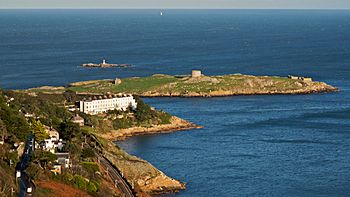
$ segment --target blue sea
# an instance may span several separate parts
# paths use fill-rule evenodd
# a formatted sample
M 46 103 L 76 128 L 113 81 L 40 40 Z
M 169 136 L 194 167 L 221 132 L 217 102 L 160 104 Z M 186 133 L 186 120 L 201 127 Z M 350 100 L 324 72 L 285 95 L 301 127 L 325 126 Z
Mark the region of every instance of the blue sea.
M 193 69 L 201 69 L 205 75 L 214 75 L 234 73 L 286 76 L 290 74 L 313 77 L 316 81 L 323 81 L 340 88 L 341 92 L 308 95 L 244 96 L 213 98 L 160 98 L 144 99 L 147 103 L 200 125 L 205 128 L 166 134 L 134 137 L 118 144 L 128 152 L 147 160 L 168 175 L 187 183 L 187 189 L 175 196 L 349 196 L 350 190 L 350 11 L 310 10 L 166 10 L 161 17 L 158 10 L 0 10 L 0 87 L 7 89 L 21 89 L 46 85 L 64 85 L 70 82 L 94 79 L 151 75 L 155 73 L 172 74 L 188 74 Z M 91 69 L 79 67 L 81 63 L 100 62 L 103 58 L 112 63 L 128 63 L 136 66 L 130 68 Z

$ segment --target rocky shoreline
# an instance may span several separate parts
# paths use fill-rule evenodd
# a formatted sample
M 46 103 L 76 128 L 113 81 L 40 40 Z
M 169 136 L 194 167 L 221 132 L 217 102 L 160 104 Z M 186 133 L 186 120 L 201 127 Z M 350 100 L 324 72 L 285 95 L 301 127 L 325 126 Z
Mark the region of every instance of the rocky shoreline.
M 130 155 L 111 142 L 116 141 L 124 140 L 130 137 L 141 135 L 147 135 L 163 133 L 169 133 L 177 131 L 204 128 L 175 116 L 172 116 L 170 124 L 156 125 L 148 128 L 140 127 L 135 127 L 127 129 L 114 130 L 106 133 L 99 133 L 98 137 L 103 139 L 108 142 L 105 146 L 103 151 L 106 158 L 121 172 L 123 172 L 124 176 L 131 185 L 135 185 L 135 191 L 142 196 L 148 195 L 152 196 L 178 192 L 186 188 L 186 184 L 177 180 L 167 176 L 148 162 L 139 158 Z
M 313 81 L 312 83 L 308 83 L 307 87 L 303 89 L 289 90 L 281 91 L 275 90 L 273 91 L 261 89 L 262 90 L 249 90 L 249 89 L 242 91 L 243 90 L 238 91 L 232 90 L 222 90 L 212 91 L 208 93 L 194 92 L 181 93 L 177 92 L 147 92 L 140 94 L 137 96 L 146 97 L 201 97 L 218 97 L 237 96 L 241 96 L 264 95 L 302 95 L 309 94 L 324 93 L 335 92 L 339 91 L 339 89 L 322 82 L 318 82 L 316 85 Z
M 187 98 L 210 97 L 222 97 L 241 96 L 257 96 L 262 95 L 260 96 L 267 95 L 299 95 L 318 94 L 334 92 L 340 91 L 337 89 L 335 90 L 316 91 L 294 92 L 287 92 L 283 93 L 279 92 L 275 92 L 257 93 L 229 93 L 231 92 L 216 94 L 217 93 L 211 94 L 192 93 L 186 94 L 174 94 L 172 93 L 158 94 L 151 93 L 153 94 L 144 93 L 146 94 L 136 94 L 136 95 L 144 98 L 148 98 L 167 97 L 178 97 Z
M 122 150 L 111 142 L 109 142 L 108 147 L 105 148 L 104 153 L 104 157 L 120 171 L 129 184 L 133 186 L 134 192 L 139 196 L 146 196 L 163 195 L 169 193 L 176 193 L 182 190 L 186 190 L 186 184 L 170 177 L 169 177 L 155 167 L 147 161 L 131 155 Z
M 148 128 L 142 127 L 134 127 L 126 129 L 115 130 L 105 133 L 101 134 L 100 136 L 104 138 L 104 139 L 118 141 L 124 140 L 131 137 L 141 135 L 149 135 L 154 134 L 169 133 L 173 132 L 178 131 L 203 128 L 203 127 L 174 116 L 171 119 L 171 124 L 157 125 Z

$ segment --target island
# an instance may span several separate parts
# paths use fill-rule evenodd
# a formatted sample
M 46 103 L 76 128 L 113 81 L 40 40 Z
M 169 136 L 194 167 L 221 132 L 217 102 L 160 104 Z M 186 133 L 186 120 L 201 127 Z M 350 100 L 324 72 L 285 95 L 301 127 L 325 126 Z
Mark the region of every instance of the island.
M 102 68 L 117 67 L 130 67 L 133 65 L 129 64 L 113 64 L 107 63 L 105 59 L 103 59 L 101 63 L 95 64 L 97 63 L 91 63 L 81 64 L 82 67 L 98 67 Z
M 198 70 L 193 70 L 191 75 L 175 75 L 155 74 L 148 77 L 135 77 L 120 79 L 121 78 L 99 80 L 95 80 L 71 83 L 65 87 L 52 87 L 48 86 L 29 89 L 25 91 L 32 92 L 55 93 L 60 94 L 68 90 L 76 92 L 83 95 L 89 95 L 107 93 L 128 93 L 144 97 L 213 97 L 224 96 L 247 95 L 264 95 L 287 94 L 303 94 L 318 93 L 338 91 L 338 89 L 323 82 L 313 81 L 311 77 L 291 76 L 282 77 L 278 76 L 256 76 L 240 74 L 231 74 L 219 76 L 205 76 Z

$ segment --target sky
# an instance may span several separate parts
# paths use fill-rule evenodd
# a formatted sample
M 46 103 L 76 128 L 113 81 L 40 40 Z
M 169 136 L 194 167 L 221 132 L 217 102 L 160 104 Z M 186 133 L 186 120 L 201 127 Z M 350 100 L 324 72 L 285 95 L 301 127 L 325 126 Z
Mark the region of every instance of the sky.
M 104 8 L 115 9 L 129 8 L 144 9 L 154 8 L 159 9 L 181 8 L 196 9 L 350 9 L 350 0 L 0 0 L 0 9 L 17 8 L 85 8 L 89 9 L 96 8 L 106 9 Z

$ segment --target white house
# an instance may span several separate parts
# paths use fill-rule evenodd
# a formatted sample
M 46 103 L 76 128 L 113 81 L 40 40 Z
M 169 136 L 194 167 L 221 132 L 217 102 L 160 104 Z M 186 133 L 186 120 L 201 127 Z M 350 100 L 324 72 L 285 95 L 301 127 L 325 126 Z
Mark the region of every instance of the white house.
M 68 153 L 56 153 L 57 159 L 57 161 L 56 162 L 65 168 L 69 168 L 71 165 L 70 158 L 70 154 Z
M 40 142 L 40 148 L 43 150 L 48 151 L 52 153 L 55 153 L 57 148 L 62 149 L 63 145 L 62 141 L 59 137 L 59 135 L 58 131 L 57 131 L 52 128 L 45 126 L 45 129 L 48 134 L 49 134 L 49 138 L 46 139 Z
M 55 153 L 55 142 L 50 139 L 45 139 L 44 141 L 40 142 L 40 146 L 42 149 L 43 150 L 48 151 L 52 153 Z
M 80 111 L 89 114 L 93 115 L 106 112 L 110 110 L 121 110 L 125 111 L 128 107 L 130 107 L 136 110 L 137 104 L 133 96 L 129 94 L 130 95 L 124 95 L 121 94 L 117 95 L 112 95 L 95 97 L 87 99 L 83 99 L 79 104 L 80 104 Z

